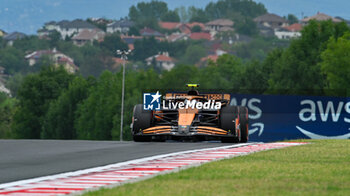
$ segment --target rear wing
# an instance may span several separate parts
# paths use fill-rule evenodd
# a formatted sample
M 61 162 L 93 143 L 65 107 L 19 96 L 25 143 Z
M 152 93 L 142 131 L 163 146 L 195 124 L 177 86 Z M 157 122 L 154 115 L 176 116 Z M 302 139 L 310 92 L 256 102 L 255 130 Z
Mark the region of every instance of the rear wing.
M 230 94 L 220 93 L 207 93 L 198 95 L 198 96 L 205 98 L 209 100 L 226 100 L 228 104 L 230 101 Z M 166 93 L 165 98 L 166 99 L 171 99 L 182 98 L 190 96 L 193 96 L 186 93 Z

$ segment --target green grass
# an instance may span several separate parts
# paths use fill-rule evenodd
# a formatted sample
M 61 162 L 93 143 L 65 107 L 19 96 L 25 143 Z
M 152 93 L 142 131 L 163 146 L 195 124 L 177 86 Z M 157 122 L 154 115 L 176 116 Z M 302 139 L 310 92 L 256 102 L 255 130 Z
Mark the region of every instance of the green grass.
M 252 195 L 350 195 L 350 140 L 300 140 L 312 142 L 312 144 L 285 148 L 260 152 L 245 156 L 238 157 L 210 163 L 197 167 L 192 168 L 176 173 L 161 175 L 151 179 L 131 184 L 127 184 L 111 189 L 103 189 L 85 194 L 87 196 L 131 195 L 148 195 L 152 196 L 157 195 Z

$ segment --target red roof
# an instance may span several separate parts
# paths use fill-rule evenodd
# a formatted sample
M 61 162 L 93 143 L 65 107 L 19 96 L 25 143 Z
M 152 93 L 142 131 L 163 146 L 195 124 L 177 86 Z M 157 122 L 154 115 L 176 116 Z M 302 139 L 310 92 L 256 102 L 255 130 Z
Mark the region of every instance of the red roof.
M 209 33 L 199 32 L 194 32 L 196 33 L 191 33 L 190 38 L 196 40 L 204 39 L 211 40 L 211 35 Z
M 164 29 L 170 29 L 168 30 L 177 29 L 181 24 L 182 23 L 175 22 L 159 22 L 159 26 Z
M 194 23 L 187 23 L 187 25 L 191 28 L 195 27 L 193 26 L 197 26 L 201 27 L 202 31 L 203 30 L 205 29 L 205 25 L 202 23 L 196 22 L 192 22 Z
M 214 62 L 216 62 L 219 56 L 215 55 L 209 55 L 209 56 L 201 58 L 200 62 L 201 61 L 202 62 L 206 61 L 211 60 Z
M 291 25 L 284 28 L 286 29 L 293 32 L 297 32 L 301 31 L 302 27 L 302 25 L 298 23 L 295 23 Z
M 168 56 L 164 55 L 159 55 L 156 57 L 156 61 L 164 61 L 162 62 L 166 61 L 170 62 L 174 61 L 174 59 Z

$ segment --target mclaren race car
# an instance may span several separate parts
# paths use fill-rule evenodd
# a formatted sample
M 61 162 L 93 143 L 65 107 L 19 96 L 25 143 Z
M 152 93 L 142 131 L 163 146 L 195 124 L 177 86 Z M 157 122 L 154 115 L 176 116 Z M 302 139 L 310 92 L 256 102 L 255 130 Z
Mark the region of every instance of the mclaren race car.
M 190 84 L 191 90 L 184 93 L 168 93 L 163 97 L 163 101 L 159 110 L 145 110 L 142 104 L 134 105 L 131 129 L 134 141 L 139 142 L 145 142 L 153 140 L 159 141 L 172 140 L 191 140 L 195 141 L 212 140 L 220 140 L 226 143 L 235 143 L 240 142 L 244 143 L 248 141 L 248 108 L 241 106 L 234 106 L 230 105 L 230 94 L 212 93 L 201 94 L 193 88 L 200 86 Z

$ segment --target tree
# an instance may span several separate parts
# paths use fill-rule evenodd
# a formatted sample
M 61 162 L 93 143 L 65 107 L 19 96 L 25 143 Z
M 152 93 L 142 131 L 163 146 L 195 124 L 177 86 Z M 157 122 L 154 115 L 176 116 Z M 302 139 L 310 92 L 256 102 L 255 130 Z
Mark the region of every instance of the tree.
M 8 139 L 13 138 L 13 134 L 11 130 L 11 125 L 13 120 L 13 116 L 16 109 L 16 99 L 8 97 L 9 96 L 4 93 L 0 92 L 0 138 L 3 139 Z
M 287 18 L 288 22 L 290 25 L 296 23 L 298 23 L 299 20 L 298 19 L 295 15 L 291 14 L 288 14 Z
M 243 69 L 243 64 L 240 59 L 233 55 L 226 54 L 219 57 L 216 62 L 209 62 L 209 64 L 206 68 L 201 70 L 199 74 L 200 78 L 199 80 L 202 88 L 207 89 L 223 89 L 230 90 L 234 89 L 236 93 L 240 91 L 238 90 L 245 87 L 242 85 Z
M 44 66 L 40 72 L 41 73 L 34 74 L 30 74 L 26 76 L 18 92 L 18 99 L 19 101 L 18 108 L 14 116 L 14 120 L 13 129 L 15 133 L 18 138 L 35 139 L 39 139 L 41 134 L 44 117 L 45 116 L 51 102 L 60 96 L 61 92 L 68 87 L 68 85 L 74 76 L 66 72 L 63 67 L 57 68 L 50 66 Z
M 180 18 L 177 12 L 175 11 L 168 11 L 168 12 L 161 16 L 161 21 L 168 22 L 180 22 Z
M 118 55 L 116 54 L 116 50 L 128 50 L 128 45 L 121 39 L 119 34 L 118 33 L 115 33 L 108 35 L 104 37 L 104 41 L 100 43 L 100 47 L 105 49 L 110 52 L 110 54 L 114 55 Z
M 202 28 L 198 25 L 196 25 L 192 27 L 191 30 L 193 32 L 201 32 L 202 30 Z
M 20 50 L 13 47 L 5 47 L 7 48 L 0 49 L 0 65 L 5 68 L 6 73 L 9 74 L 13 74 L 27 68 L 29 66 L 23 57 L 25 56 L 24 52 L 23 52 Z
M 156 1 L 153 1 L 149 2 L 141 2 L 139 3 L 135 6 L 130 7 L 129 12 L 129 18 L 136 23 L 137 26 L 141 28 L 146 26 L 152 28 L 157 29 L 158 27 L 158 22 L 161 18 L 163 16 L 168 13 L 168 8 L 166 3 L 164 2 Z
M 180 60 L 182 64 L 193 64 L 197 63 L 200 59 L 206 55 L 206 51 L 204 47 L 200 45 L 190 45 L 189 48 L 188 46 L 184 55 Z
M 111 131 L 113 128 L 113 117 L 118 113 L 120 106 L 120 96 L 121 84 L 117 77 L 109 71 L 104 71 L 101 75 L 99 79 L 92 89 L 90 94 L 84 102 L 78 106 L 77 113 L 77 118 L 75 122 L 75 127 L 77 134 L 78 139 L 103 140 L 112 140 L 112 135 Z
M 241 20 L 238 22 L 236 22 L 235 27 L 237 28 L 237 32 L 241 34 L 252 36 L 253 36 L 258 34 L 258 30 L 255 22 L 250 18 L 246 18 L 242 20 Z
M 184 23 L 188 22 L 191 16 L 189 14 L 188 8 L 187 10 L 185 6 L 181 6 L 177 8 L 173 11 L 177 12 L 178 16 L 180 17 L 180 21 Z
M 349 86 L 350 88 L 350 56 L 347 54 L 350 50 L 350 33 L 348 32 L 341 37 L 337 39 L 333 37 L 328 42 L 327 48 L 321 55 L 322 60 L 321 64 L 321 68 L 322 72 L 326 75 L 326 88 L 332 90 L 329 92 L 336 93 L 336 95 L 350 96 Z
M 135 41 L 134 46 L 134 50 L 132 55 L 132 59 L 140 61 L 144 61 L 145 59 L 158 53 L 159 51 L 158 47 L 158 43 L 156 39 L 153 37 L 149 37 L 151 38 L 144 38 L 141 40 L 139 40 Z
M 277 58 L 269 79 L 269 92 L 275 93 L 292 94 L 322 95 L 324 86 L 326 85 L 325 77 L 321 71 L 320 60 L 321 62 L 321 53 L 326 49 L 329 38 L 333 36 L 336 39 L 344 34 L 344 33 L 350 31 L 345 23 L 333 23 L 330 21 L 319 22 L 311 21 L 308 26 L 304 27 L 302 31 L 302 35 L 300 39 L 294 40 L 291 42 L 290 47 L 283 52 L 279 58 Z
M 208 19 L 206 12 L 203 10 L 199 8 L 194 8 L 196 7 L 192 6 L 188 8 L 189 13 L 190 17 L 189 22 L 196 22 L 205 23 L 209 21 L 209 17 Z
M 68 89 L 61 93 L 57 100 L 52 101 L 46 114 L 43 126 L 43 130 L 41 134 L 41 138 L 48 139 L 77 139 L 76 131 L 74 127 L 74 123 L 76 119 L 76 113 L 78 105 L 82 103 L 88 96 L 89 88 L 95 83 L 95 79 L 91 77 L 87 80 L 80 76 L 75 78 L 69 85 Z

